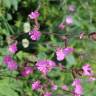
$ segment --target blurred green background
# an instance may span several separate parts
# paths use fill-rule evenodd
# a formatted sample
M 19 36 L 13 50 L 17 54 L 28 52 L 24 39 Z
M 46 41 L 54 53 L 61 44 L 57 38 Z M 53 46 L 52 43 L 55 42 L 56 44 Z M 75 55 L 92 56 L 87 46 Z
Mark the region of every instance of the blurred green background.
M 17 39 L 20 43 L 18 46 L 19 51 L 14 55 L 13 56 L 17 61 L 20 66 L 22 66 L 26 59 L 30 60 L 34 63 L 33 64 L 29 64 L 33 66 L 35 61 L 38 59 L 56 59 L 55 52 L 54 54 L 55 49 L 53 46 L 64 46 L 64 40 L 62 40 L 53 34 L 47 35 L 43 34 L 44 32 L 48 32 L 65 35 L 66 34 L 71 35 L 68 39 L 68 46 L 74 47 L 76 49 L 74 54 L 69 55 L 62 63 L 63 64 L 67 67 L 69 68 L 73 66 L 81 67 L 83 64 L 88 63 L 91 65 L 95 73 L 96 73 L 96 41 L 89 38 L 88 37 L 87 35 L 91 33 L 96 31 L 96 0 L 0 0 L 0 77 L 0 96 L 39 96 L 39 93 L 35 92 L 33 92 L 31 88 L 31 84 L 29 84 L 29 81 L 34 80 L 38 78 L 42 80 L 42 82 L 47 82 L 43 80 L 38 72 L 27 78 L 22 78 L 17 80 L 11 77 L 15 77 L 20 73 L 16 72 L 11 73 L 10 70 L 9 72 L 3 63 L 3 56 L 9 54 L 7 50 L 8 44 L 13 41 L 10 37 L 11 35 L 12 37 Z M 24 32 L 24 27 L 26 27 L 26 23 L 30 25 L 30 26 L 32 30 L 34 22 L 28 19 L 28 14 L 32 11 L 37 10 L 35 9 L 39 8 L 40 15 L 39 20 L 40 26 L 40 30 L 42 33 L 42 35 L 41 39 L 37 42 L 32 42 L 29 37 L 27 33 Z M 70 84 L 72 81 L 72 77 L 70 73 L 66 73 L 62 72 L 58 69 L 56 69 L 49 73 L 49 77 L 53 79 L 55 83 L 59 85 L 66 84 L 70 86 Z M 84 89 L 84 95 L 82 96 L 96 96 L 96 82 L 88 84 L 90 83 L 83 81 Z M 65 21 L 65 18 L 70 15 L 73 17 L 73 25 L 71 26 L 66 26 L 63 31 L 59 29 L 58 26 L 61 22 Z M 59 93 L 60 94 L 64 94 L 61 96 L 70 96 L 70 94 L 65 93 L 65 92 L 58 89 L 57 91 L 53 93 L 53 96 L 58 96 L 55 94 Z M 74 37 L 79 36 L 80 32 L 85 32 L 83 33 L 87 34 L 84 39 L 81 40 Z M 23 39 L 28 39 L 29 43 L 29 46 L 25 49 L 22 43 L 22 42 Z M 75 7 L 75 12 L 72 12 L 72 13 L 68 11 L 68 6 L 70 5 L 74 5 Z M 22 33 L 21 35 L 19 34 Z

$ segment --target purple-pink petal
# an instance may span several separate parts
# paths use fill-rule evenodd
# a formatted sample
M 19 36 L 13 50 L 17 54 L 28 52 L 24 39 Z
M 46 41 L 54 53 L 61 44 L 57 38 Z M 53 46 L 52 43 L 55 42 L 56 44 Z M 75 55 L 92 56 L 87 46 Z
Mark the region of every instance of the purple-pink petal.
M 35 12 L 32 12 L 28 15 L 30 19 L 35 19 L 39 17 L 40 13 L 37 11 L 33 11 Z
M 59 24 L 58 28 L 59 26 L 59 29 L 63 30 L 65 27 L 66 26 L 62 23 L 60 24 Z
M 10 71 L 16 70 L 17 68 L 17 64 L 15 60 L 13 60 L 11 56 L 7 55 L 5 57 L 4 55 L 3 61 L 7 66 Z
M 60 88 L 62 88 L 62 90 L 68 90 L 68 86 L 66 85 L 64 85 Z
M 21 72 L 22 76 L 24 76 L 25 77 L 30 75 L 33 71 L 32 67 L 28 66 L 26 66 L 22 72 L 22 74 Z
M 88 76 L 92 76 L 93 74 L 92 70 L 89 64 L 86 64 L 82 67 L 83 71 L 83 75 Z
M 8 49 L 11 53 L 15 53 L 17 50 L 17 43 L 12 43 L 14 44 L 9 45 Z
M 83 88 L 82 88 L 80 79 L 75 79 L 72 84 L 72 86 L 76 87 L 74 89 L 75 96 L 82 95 L 83 93 Z
M 39 40 L 41 36 L 41 32 L 35 29 L 34 29 L 30 32 L 29 33 L 29 34 L 32 40 Z
M 41 88 L 40 80 L 39 82 L 38 80 L 32 83 L 32 88 L 33 90 L 37 90 Z
M 72 25 L 73 23 L 73 18 L 71 16 L 67 16 L 66 19 L 66 21 L 65 21 L 67 25 Z
M 4 56 L 3 61 L 5 64 L 8 64 L 12 59 L 13 58 L 9 55 L 5 55 L 7 56 Z
M 72 52 L 74 51 L 74 49 L 70 47 L 66 47 L 68 48 L 57 48 L 56 52 L 57 60 L 60 61 L 64 60 L 64 58 Z
M 11 60 L 8 64 L 8 68 L 11 72 L 12 71 L 17 69 L 17 63 L 13 60 Z
M 51 88 L 53 91 L 57 90 L 58 86 L 56 85 L 52 85 Z
M 46 96 L 51 96 L 53 95 L 49 92 L 47 92 L 43 95 Z
M 63 48 L 57 48 L 56 52 L 57 58 L 58 61 L 62 61 L 64 58 L 64 52 Z
M 74 12 L 75 10 L 75 6 L 74 5 L 70 5 L 69 4 L 68 9 L 70 12 Z

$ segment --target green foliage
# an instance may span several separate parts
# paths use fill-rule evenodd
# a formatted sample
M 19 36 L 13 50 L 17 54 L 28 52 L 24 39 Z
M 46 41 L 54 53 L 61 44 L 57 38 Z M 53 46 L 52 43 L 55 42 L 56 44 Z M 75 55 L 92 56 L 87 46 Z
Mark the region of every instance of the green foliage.
M 1 80 L 0 81 L 0 96 L 19 96 L 19 95 L 22 91 L 22 82 L 21 81 L 10 78 L 5 78 Z M 19 93 L 19 94 L 18 95 L 18 93 Z
M 9 10 L 12 6 L 14 9 L 15 10 L 19 9 L 18 8 L 18 4 L 20 0 L 1 0 L 1 2 L 3 2 L 4 7 L 8 8 Z

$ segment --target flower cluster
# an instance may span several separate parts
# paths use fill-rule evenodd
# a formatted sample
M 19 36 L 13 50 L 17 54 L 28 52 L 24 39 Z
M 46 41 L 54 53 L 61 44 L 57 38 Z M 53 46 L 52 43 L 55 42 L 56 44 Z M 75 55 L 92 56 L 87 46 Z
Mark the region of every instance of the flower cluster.
M 39 30 L 39 26 L 37 18 L 39 17 L 40 13 L 37 11 L 33 11 L 35 12 L 32 12 L 28 15 L 30 19 L 34 19 L 35 24 L 33 30 L 29 32 L 29 35 L 31 39 L 37 41 L 35 40 L 39 40 L 41 36 L 41 32 Z
M 57 60 L 60 61 L 64 60 L 64 58 L 70 54 L 70 53 L 74 51 L 74 49 L 70 47 L 66 47 L 68 48 L 57 48 L 56 52 Z
M 42 73 L 45 75 L 55 67 L 57 65 L 51 60 L 38 60 L 36 64 L 37 69 Z
M 49 59 L 42 59 L 38 60 L 36 57 L 36 64 L 32 65 L 30 65 L 22 66 L 22 69 L 20 69 L 16 62 L 10 55 L 6 55 L 3 60 L 4 62 L 7 66 L 10 71 L 16 70 L 18 66 L 18 73 L 20 73 L 20 76 L 26 78 L 30 79 L 29 78 L 31 74 L 34 75 L 35 71 L 39 71 L 40 73 L 38 74 L 43 75 L 38 79 L 34 77 L 34 81 L 31 83 L 31 87 L 33 91 L 43 92 L 39 94 L 43 94 L 40 96 L 52 96 L 52 92 L 57 91 L 57 89 L 62 89 L 60 90 L 64 91 L 71 93 L 74 96 L 82 96 L 83 94 L 83 88 L 81 84 L 81 79 L 79 79 L 79 76 L 73 76 L 74 77 L 73 83 L 72 83 L 71 87 L 75 88 L 70 91 L 70 89 L 67 85 L 63 84 L 61 85 L 57 84 L 52 80 L 48 77 L 50 77 L 48 73 L 52 71 L 53 69 L 58 67 L 58 70 L 59 68 L 61 72 L 65 72 L 67 69 L 67 71 L 72 73 L 72 75 L 76 74 L 77 75 L 79 68 L 76 69 L 73 65 L 72 68 L 66 68 L 61 61 L 62 61 L 69 55 L 74 52 L 74 48 L 65 46 L 65 48 L 61 48 L 58 46 L 55 52 L 56 56 L 57 62 L 54 61 Z M 39 31 L 39 27 L 38 18 L 40 15 L 40 14 L 37 10 L 33 12 L 31 12 L 28 16 L 29 18 L 33 20 L 35 24 L 34 25 L 33 29 L 28 33 L 30 37 L 33 41 L 35 41 L 39 40 L 41 36 L 41 32 Z M 88 77 L 89 80 L 92 81 L 96 80 L 96 77 L 95 79 L 94 74 L 90 65 L 89 64 L 85 64 L 80 70 L 82 70 L 82 73 L 79 75 L 82 75 Z M 62 31 L 68 24 L 68 26 L 73 24 L 73 19 L 70 15 L 66 17 L 65 22 L 60 23 L 60 25 L 58 26 Z M 14 53 L 16 53 L 18 50 L 17 46 L 17 42 L 10 45 L 9 44 L 8 50 L 9 52 Z M 74 12 L 75 11 L 75 7 L 74 5 L 70 5 L 68 8 L 69 13 L 70 12 Z M 22 43 L 25 43 L 25 45 L 23 44 L 24 48 L 27 48 L 29 44 L 29 41 L 25 39 L 21 41 L 23 42 Z M 26 58 L 24 63 L 25 65 L 27 61 L 27 64 L 31 63 L 33 64 L 33 62 L 29 60 L 31 59 L 26 60 Z M 43 84 L 41 78 L 44 77 L 43 79 L 46 80 L 47 83 Z M 84 35 L 82 32 L 79 38 L 82 39 Z M 28 31 L 30 28 L 30 26 L 28 30 L 25 29 L 25 32 L 29 32 Z M 26 24 L 24 25 L 29 26 L 28 24 L 26 25 Z M 50 91 L 47 89 L 50 88 Z M 14 54 L 10 54 L 12 55 Z M 74 72 L 75 69 L 75 73 Z M 66 36 L 65 37 L 66 39 Z M 43 74 L 40 74 L 41 73 Z
M 61 23 L 59 24 L 58 28 L 62 30 L 64 29 L 66 25 L 70 26 L 68 25 L 73 25 L 74 21 L 72 16 L 71 15 L 67 15 L 69 16 L 66 16 L 65 20 Z M 69 12 L 73 13 L 75 10 L 75 5 L 72 4 L 68 6 L 68 12 Z
M 12 71 L 17 69 L 17 65 L 16 61 L 13 60 L 11 56 L 8 55 L 4 57 L 4 60 L 3 60 L 6 65 L 7 65 L 8 69 Z

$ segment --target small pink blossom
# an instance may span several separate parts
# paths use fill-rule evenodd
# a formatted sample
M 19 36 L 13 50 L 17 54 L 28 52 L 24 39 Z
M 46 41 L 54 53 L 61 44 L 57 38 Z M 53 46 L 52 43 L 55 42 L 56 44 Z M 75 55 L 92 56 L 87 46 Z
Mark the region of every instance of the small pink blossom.
M 75 96 L 78 96 L 83 94 L 83 88 L 82 88 L 80 79 L 75 79 L 72 84 L 72 86 L 76 87 L 74 89 Z
M 92 68 L 91 68 L 89 64 L 86 64 L 82 67 L 83 71 L 83 75 L 88 76 L 92 76 L 93 74 Z
M 9 55 L 5 55 L 7 56 L 4 56 L 3 61 L 5 64 L 8 64 L 12 59 L 13 58 Z
M 30 75 L 33 71 L 32 67 L 28 66 L 26 66 L 22 72 L 22 74 L 21 72 L 22 76 L 24 76 L 25 77 Z
M 60 23 L 62 24 L 59 24 L 58 28 L 59 26 L 59 29 L 63 30 L 65 27 L 64 23 Z
M 33 11 L 35 12 L 32 12 L 28 15 L 30 19 L 35 19 L 39 17 L 40 13 L 37 11 Z
M 17 45 L 16 47 L 17 43 L 12 43 L 14 44 L 9 45 L 8 49 L 11 53 L 15 53 L 17 50 Z
M 49 92 L 47 92 L 43 95 L 46 96 L 51 96 L 53 95 Z
M 69 4 L 68 9 L 70 12 L 74 12 L 75 10 L 75 6 L 74 5 L 70 5 Z
M 57 60 L 60 61 L 64 60 L 64 58 L 72 52 L 74 51 L 74 49 L 70 47 L 66 47 L 68 48 L 57 48 L 56 52 Z
M 44 74 L 45 75 L 54 68 L 56 64 L 51 60 L 38 60 L 36 64 L 38 70 Z
M 89 76 L 89 81 L 92 82 L 92 81 L 96 81 L 96 78 L 91 76 L 90 78 Z
M 80 84 L 80 79 L 75 79 L 72 84 L 72 86 L 80 85 L 81 83 Z
M 53 91 L 57 90 L 58 86 L 56 85 L 52 85 L 51 88 Z
M 62 88 L 62 90 L 68 90 L 68 86 L 67 85 L 63 85 Z
M 73 23 L 73 18 L 71 16 L 67 16 L 66 19 L 66 24 L 68 25 L 72 25 Z
M 77 85 L 74 90 L 75 93 L 81 95 L 82 95 L 83 91 L 83 89 L 81 85 Z
M 40 81 L 36 81 L 32 83 L 32 88 L 33 90 L 37 90 L 41 88 L 41 86 Z
M 29 34 L 32 40 L 39 40 L 41 36 L 41 32 L 36 29 L 34 29 L 30 32 L 29 33 Z
M 8 69 L 12 71 L 17 69 L 17 65 L 16 61 L 12 60 L 8 63 Z
M 62 48 L 57 48 L 56 52 L 57 58 L 58 61 L 62 61 L 64 58 L 64 49 Z
M 73 95 L 76 96 L 80 96 L 82 95 L 76 94 Z
M 74 48 L 68 47 L 66 48 L 64 48 L 64 52 L 65 56 L 66 56 L 73 52 L 74 50 Z

